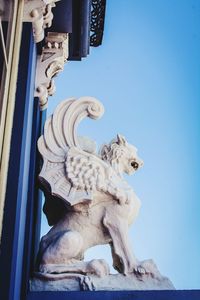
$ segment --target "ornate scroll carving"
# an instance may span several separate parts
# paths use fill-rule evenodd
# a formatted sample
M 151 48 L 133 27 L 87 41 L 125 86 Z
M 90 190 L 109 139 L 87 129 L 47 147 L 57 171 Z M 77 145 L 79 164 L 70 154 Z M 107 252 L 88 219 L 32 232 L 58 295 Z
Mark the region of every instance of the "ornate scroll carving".
M 47 28 L 51 27 L 53 17 L 52 8 L 55 7 L 55 3 L 61 0 L 25 0 L 24 15 L 24 21 L 27 22 L 32 22 L 33 32 L 34 38 L 36 43 L 40 42 L 44 37 L 44 29 Z
M 49 33 L 45 39 L 45 46 L 42 51 L 42 55 L 38 56 L 36 73 L 36 80 L 35 87 L 36 85 L 35 96 L 39 97 L 41 110 L 46 109 L 48 101 L 48 97 L 54 94 L 55 90 L 55 86 L 53 78 L 60 72 L 64 70 L 64 64 L 67 60 L 68 56 L 68 34 L 60 33 Z

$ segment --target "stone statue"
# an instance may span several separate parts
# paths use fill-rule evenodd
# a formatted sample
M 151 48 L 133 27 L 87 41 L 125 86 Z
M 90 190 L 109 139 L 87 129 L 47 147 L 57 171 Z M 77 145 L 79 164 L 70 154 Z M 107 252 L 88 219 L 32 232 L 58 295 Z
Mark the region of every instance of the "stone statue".
M 84 277 L 86 283 L 91 278 L 103 278 L 109 276 L 109 267 L 104 259 L 96 259 L 88 262 L 84 261 L 84 253 L 87 249 L 96 245 L 109 244 L 111 248 L 114 268 L 120 273 L 127 276 L 134 276 L 141 281 L 142 276 L 152 274 L 155 278 L 155 274 L 160 275 L 152 261 L 139 262 L 134 255 L 130 246 L 128 234 L 128 227 L 136 219 L 140 206 L 140 202 L 133 190 L 123 178 L 123 173 L 131 174 L 137 171 L 143 164 L 142 160 L 138 157 L 136 148 L 128 143 L 124 137 L 119 135 L 108 144 L 103 145 L 97 154 L 95 142 L 87 138 L 77 136 L 76 129 L 79 122 L 87 116 L 94 119 L 101 117 L 104 111 L 102 104 L 93 97 L 82 97 L 78 100 L 69 99 L 59 104 L 53 115 L 47 119 L 44 129 L 44 134 L 38 139 L 38 147 L 43 159 L 43 166 L 39 178 L 45 193 L 46 200 L 44 211 L 52 228 L 41 240 L 38 256 L 38 274 L 43 277 L 52 279 Z

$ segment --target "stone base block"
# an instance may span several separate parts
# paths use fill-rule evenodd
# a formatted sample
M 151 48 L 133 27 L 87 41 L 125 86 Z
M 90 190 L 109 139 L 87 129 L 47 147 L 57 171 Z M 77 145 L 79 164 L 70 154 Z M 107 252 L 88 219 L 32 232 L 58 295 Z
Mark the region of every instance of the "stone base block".
M 154 271 L 141 274 L 133 273 L 127 276 L 120 274 L 111 274 L 107 276 L 101 277 L 94 275 L 86 275 L 71 273 L 55 274 L 51 274 L 35 273 L 35 278 L 30 281 L 30 290 L 33 291 L 93 291 L 108 291 L 149 290 L 173 290 L 175 289 L 173 285 L 170 280 L 166 277 L 162 276 L 155 265 L 152 261 L 148 261 L 148 263 Z

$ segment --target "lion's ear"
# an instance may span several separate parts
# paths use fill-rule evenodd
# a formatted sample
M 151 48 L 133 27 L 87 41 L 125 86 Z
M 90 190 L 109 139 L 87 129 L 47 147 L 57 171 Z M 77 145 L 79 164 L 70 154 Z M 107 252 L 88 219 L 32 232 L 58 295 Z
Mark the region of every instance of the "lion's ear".
M 126 140 L 122 135 L 118 134 L 117 135 L 117 143 L 120 145 L 126 145 Z

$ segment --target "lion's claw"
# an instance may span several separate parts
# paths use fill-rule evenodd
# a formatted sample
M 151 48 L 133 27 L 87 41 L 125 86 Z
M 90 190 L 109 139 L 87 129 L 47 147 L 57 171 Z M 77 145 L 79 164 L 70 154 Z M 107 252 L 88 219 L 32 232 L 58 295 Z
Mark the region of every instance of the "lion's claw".
M 145 268 L 141 266 L 140 265 L 137 269 L 138 273 L 143 274 L 147 273 L 146 272 Z
M 134 272 L 136 275 L 140 275 L 141 276 L 147 273 L 144 267 L 140 265 L 134 268 Z

